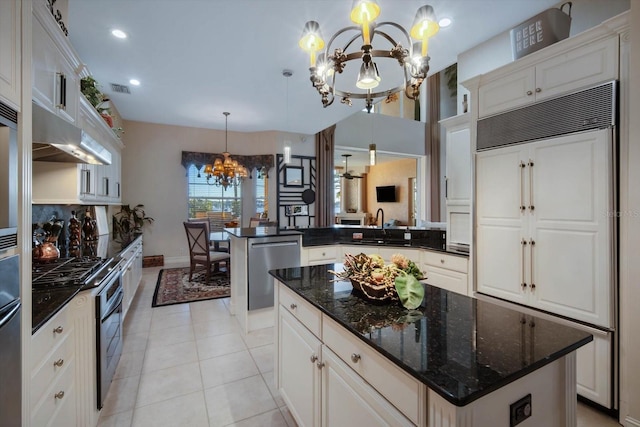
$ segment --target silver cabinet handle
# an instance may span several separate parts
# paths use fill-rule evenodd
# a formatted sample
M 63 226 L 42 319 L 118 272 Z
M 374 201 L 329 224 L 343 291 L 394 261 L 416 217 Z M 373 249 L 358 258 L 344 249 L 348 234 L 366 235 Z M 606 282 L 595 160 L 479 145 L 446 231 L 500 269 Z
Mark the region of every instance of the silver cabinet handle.
M 533 95 L 533 92 L 530 90 L 529 89 L 526 93 L 527 96 L 529 96 Z
M 532 290 L 535 290 L 536 284 L 535 286 L 534 279 L 534 256 L 533 249 L 534 251 L 535 241 L 531 238 L 529 242 L 530 246 L 530 286 Z
M 528 208 L 532 213 L 535 208 L 533 202 L 533 169 L 534 163 L 530 158 L 528 163 L 529 169 L 529 204 Z
M 526 166 L 524 162 L 520 161 L 519 167 L 520 169 L 520 210 L 522 214 L 524 212 L 526 208 L 524 204 L 524 169 Z
M 316 365 L 318 369 L 322 369 L 325 365 L 323 362 L 317 362 Z
M 291 309 L 294 310 L 298 307 L 297 306 L 295 303 L 291 303 L 290 306 Z
M 59 367 L 63 366 L 64 362 L 64 360 L 62 359 L 58 359 L 58 360 L 53 362 L 53 364 L 55 367 Z
M 443 264 L 445 263 L 445 260 L 443 259 L 440 260 L 442 265 Z
M 54 327 L 53 332 L 55 334 L 61 334 L 64 330 L 62 326 L 59 326 L 55 328 Z
M 55 392 L 54 397 L 56 399 L 61 399 L 63 398 L 65 394 L 64 391 L 60 391 L 56 393 Z
M 357 363 L 361 358 L 360 354 L 354 353 L 351 356 L 351 360 L 353 363 Z
M 527 286 L 525 275 L 525 248 L 527 244 L 527 242 L 523 237 L 521 240 L 521 253 L 522 257 L 521 278 L 521 287 L 526 290 Z
M 311 363 L 315 363 L 318 359 L 317 355 L 313 354 L 312 354 L 310 358 Z
M 539 87 L 537 87 L 535 90 L 536 93 L 539 93 L 543 90 Z

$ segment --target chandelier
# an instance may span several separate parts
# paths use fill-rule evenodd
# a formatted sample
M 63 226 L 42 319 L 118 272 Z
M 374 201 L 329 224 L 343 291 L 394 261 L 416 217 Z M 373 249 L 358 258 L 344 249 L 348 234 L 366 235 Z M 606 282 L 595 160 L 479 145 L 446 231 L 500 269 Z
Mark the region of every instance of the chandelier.
M 225 190 L 231 185 L 236 186 L 240 185 L 245 177 L 249 176 L 246 168 L 238 163 L 238 161 L 232 159 L 228 151 L 228 120 L 229 112 L 222 112 L 225 116 L 225 150 L 223 153 L 224 159 L 216 158 L 213 165 L 209 164 L 205 166 L 204 172 L 207 176 L 206 177 L 207 183 L 210 185 L 222 186 Z
M 440 30 L 432 7 L 428 5 L 418 8 L 410 33 L 397 23 L 391 22 L 374 22 L 381 12 L 376 0 L 355 0 L 350 15 L 351 19 L 356 25 L 343 28 L 334 34 L 326 45 L 321 33 L 319 24 L 315 21 L 307 21 L 298 45 L 310 55 L 310 80 L 321 96 L 323 106 L 326 107 L 332 104 L 336 96 L 341 97 L 341 103 L 352 106 L 352 98 L 365 99 L 367 111 L 371 111 L 375 98 L 386 97 L 403 90 L 408 98 L 415 100 L 419 97 L 421 83 L 426 79 L 429 68 L 428 40 Z M 380 84 L 382 79 L 373 58 L 389 58 L 397 60 L 403 72 L 403 83 L 399 86 L 376 92 L 372 91 Z M 340 89 L 336 87 L 336 75 L 343 72 L 347 63 L 353 60 L 362 60 L 355 86 L 365 92 Z M 405 46 L 395 40 L 389 33 L 381 30 L 386 27 L 392 27 L 402 35 Z M 372 40 L 376 34 L 381 41 L 387 40 L 389 46 L 386 50 L 372 47 Z M 345 33 L 346 41 L 344 45 L 331 51 L 333 42 Z M 359 50 L 348 51 L 352 43 L 359 39 L 363 42 Z M 412 38 L 419 41 L 414 45 Z

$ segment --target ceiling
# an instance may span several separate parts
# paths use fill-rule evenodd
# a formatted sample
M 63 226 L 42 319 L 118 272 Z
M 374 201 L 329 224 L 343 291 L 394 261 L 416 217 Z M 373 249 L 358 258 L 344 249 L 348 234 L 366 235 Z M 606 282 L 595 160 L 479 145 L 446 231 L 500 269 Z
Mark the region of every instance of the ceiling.
M 306 20 L 315 20 L 319 22 L 326 40 L 339 29 L 352 24 L 348 16 L 351 2 L 343 0 L 158 0 L 69 0 L 69 37 L 77 52 L 125 120 L 205 128 L 224 129 L 223 111 L 230 111 L 229 130 L 249 132 L 276 130 L 312 135 L 363 108 L 363 102 L 355 99 L 351 108 L 337 102 L 324 109 L 319 96 L 309 81 L 308 56 L 298 48 L 297 43 Z M 431 0 L 437 17 L 451 17 L 454 24 L 441 30 L 429 43 L 431 74 L 456 62 L 457 55 L 556 4 L 556 0 Z M 394 21 L 407 28 L 411 25 L 416 10 L 426 2 L 411 0 L 379 0 L 381 10 L 380 21 Z M 113 93 L 110 82 L 130 86 L 131 94 Z M 125 41 L 115 38 L 109 32 L 117 27 L 130 35 Z M 393 82 L 393 73 L 380 63 L 383 81 Z M 287 79 L 282 74 L 282 69 L 291 69 L 294 75 Z M 133 86 L 128 83 L 131 78 L 139 79 L 141 86 Z M 373 38 L 374 49 L 379 41 Z

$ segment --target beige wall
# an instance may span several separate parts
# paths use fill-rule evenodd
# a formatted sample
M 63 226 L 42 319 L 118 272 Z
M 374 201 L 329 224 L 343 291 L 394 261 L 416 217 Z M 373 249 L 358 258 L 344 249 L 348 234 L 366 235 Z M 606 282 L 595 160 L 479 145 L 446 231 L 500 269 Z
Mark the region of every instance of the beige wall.
M 370 167 L 367 176 L 367 208 L 364 210 L 371 213 L 374 217 L 378 208 L 383 208 L 385 221 L 386 223 L 391 219 L 395 219 L 399 221 L 401 225 L 407 225 L 409 217 L 408 209 L 409 203 L 409 178 L 416 178 L 417 163 L 416 159 L 403 159 L 398 161 L 388 162 Z M 376 203 L 376 186 L 387 186 L 389 185 L 396 185 L 396 203 Z
M 144 255 L 164 255 L 166 259 L 188 257 L 185 233 L 181 223 L 187 219 L 187 190 L 186 170 L 181 164 L 181 151 L 218 152 L 224 151 L 225 141 L 225 130 L 216 130 L 175 126 L 129 121 L 124 122 L 125 133 L 122 137 L 125 147 L 122 154 L 122 203 L 127 204 L 144 204 L 147 214 L 156 220 L 153 224 L 144 228 Z M 239 133 L 229 130 L 228 148 L 231 155 L 270 154 L 282 153 L 283 137 L 280 132 Z M 292 135 L 294 155 L 314 155 L 314 137 L 307 137 L 303 144 L 297 135 Z M 255 198 L 251 185 L 243 185 L 243 211 L 247 220 L 251 215 L 255 205 Z M 275 168 L 269 171 L 269 205 L 276 206 L 276 179 Z

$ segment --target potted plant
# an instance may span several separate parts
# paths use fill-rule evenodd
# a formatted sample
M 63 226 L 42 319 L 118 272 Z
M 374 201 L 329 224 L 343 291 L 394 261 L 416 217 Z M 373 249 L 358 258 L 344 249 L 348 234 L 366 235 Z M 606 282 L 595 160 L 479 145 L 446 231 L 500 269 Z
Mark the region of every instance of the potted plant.
M 104 119 L 111 129 L 113 126 L 113 118 L 109 107 L 104 106 L 104 103 L 108 102 L 109 98 L 100 91 L 98 82 L 92 76 L 88 76 L 81 79 L 81 91 L 86 98 Z
M 143 204 L 138 204 L 132 208 L 130 205 L 122 205 L 120 211 L 113 215 L 113 221 L 114 235 L 118 236 L 123 242 L 132 240 L 132 235 L 142 233 L 145 222 L 149 223 L 153 223 L 154 219 L 147 216 Z

